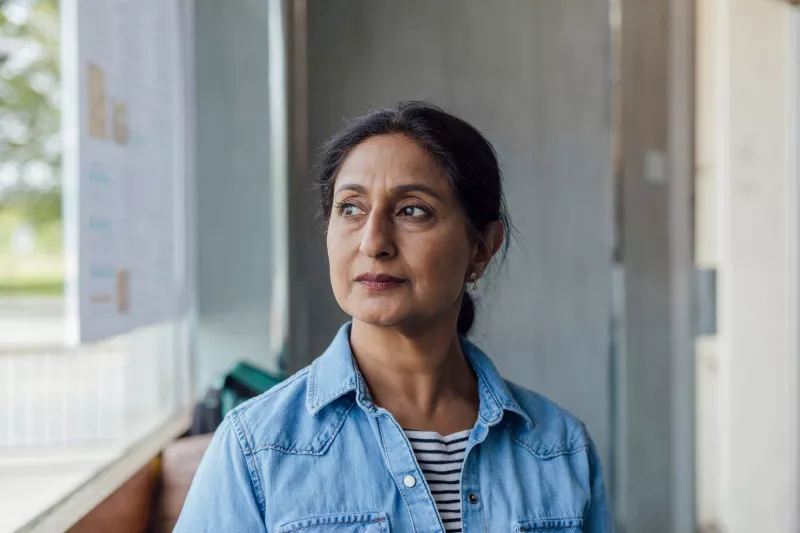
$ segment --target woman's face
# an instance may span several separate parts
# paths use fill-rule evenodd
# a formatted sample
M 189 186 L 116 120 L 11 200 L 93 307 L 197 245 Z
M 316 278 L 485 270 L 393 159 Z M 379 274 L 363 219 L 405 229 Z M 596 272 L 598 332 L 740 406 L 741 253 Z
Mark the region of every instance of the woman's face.
M 419 144 L 403 135 L 395 134 L 369 138 L 354 148 L 343 163 L 335 180 L 333 206 L 327 233 L 327 244 L 331 280 L 335 296 L 342 309 L 357 320 L 380 326 L 412 326 L 451 314 L 454 322 L 458 314 L 463 286 L 470 272 L 477 269 L 479 274 L 490 258 L 480 257 L 483 246 L 468 237 L 466 218 L 444 174 Z

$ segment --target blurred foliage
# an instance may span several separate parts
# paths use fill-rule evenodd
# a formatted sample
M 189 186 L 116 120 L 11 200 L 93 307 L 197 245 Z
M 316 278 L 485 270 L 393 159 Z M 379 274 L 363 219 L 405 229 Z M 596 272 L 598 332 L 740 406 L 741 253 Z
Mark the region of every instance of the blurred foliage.
M 0 210 L 12 209 L 22 214 L 28 222 L 38 227 L 61 219 L 61 193 L 60 180 L 61 160 L 60 137 L 60 64 L 58 0 L 0 0 Z
M 64 281 L 60 278 L 41 280 L 17 279 L 4 279 L 0 278 L 0 296 L 17 296 L 22 295 L 29 296 L 33 295 L 40 296 L 59 296 L 63 294 L 64 288 Z

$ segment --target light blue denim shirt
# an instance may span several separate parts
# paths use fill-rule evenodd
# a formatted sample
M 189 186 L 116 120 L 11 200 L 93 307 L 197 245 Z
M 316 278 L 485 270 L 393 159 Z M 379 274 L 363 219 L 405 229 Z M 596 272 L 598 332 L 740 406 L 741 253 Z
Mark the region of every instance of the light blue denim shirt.
M 217 431 L 199 467 L 175 531 L 181 533 L 218 532 L 331 533 L 444 532 L 436 505 L 404 431 L 389 412 L 373 403 L 351 353 L 348 324 L 344 325 L 326 352 L 307 367 L 273 389 L 231 411 Z M 462 338 L 462 349 L 478 378 L 480 403 L 478 418 L 469 436 L 460 485 L 463 532 L 609 533 L 613 531 L 598 456 L 583 423 L 540 395 L 503 380 L 487 356 L 472 343 Z

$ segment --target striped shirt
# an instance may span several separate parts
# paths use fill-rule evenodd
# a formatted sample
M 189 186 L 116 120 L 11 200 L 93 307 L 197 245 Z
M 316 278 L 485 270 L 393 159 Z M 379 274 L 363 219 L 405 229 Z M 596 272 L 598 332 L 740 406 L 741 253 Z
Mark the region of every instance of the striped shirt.
M 439 433 L 426 431 L 404 430 L 407 436 L 416 456 L 417 460 L 437 506 L 443 525 L 448 533 L 458 533 L 462 531 L 461 511 L 460 478 L 465 455 L 465 451 L 471 430 L 466 430 L 443 437 Z

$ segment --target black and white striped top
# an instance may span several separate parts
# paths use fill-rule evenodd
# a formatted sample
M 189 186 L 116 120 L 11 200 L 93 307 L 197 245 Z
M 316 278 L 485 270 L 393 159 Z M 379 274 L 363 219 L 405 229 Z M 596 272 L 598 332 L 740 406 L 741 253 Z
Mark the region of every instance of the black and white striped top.
M 442 437 L 439 433 L 434 432 L 411 430 L 405 430 L 436 504 L 447 533 L 458 533 L 462 532 L 461 511 L 460 479 L 467 443 L 471 430 L 467 430 Z

